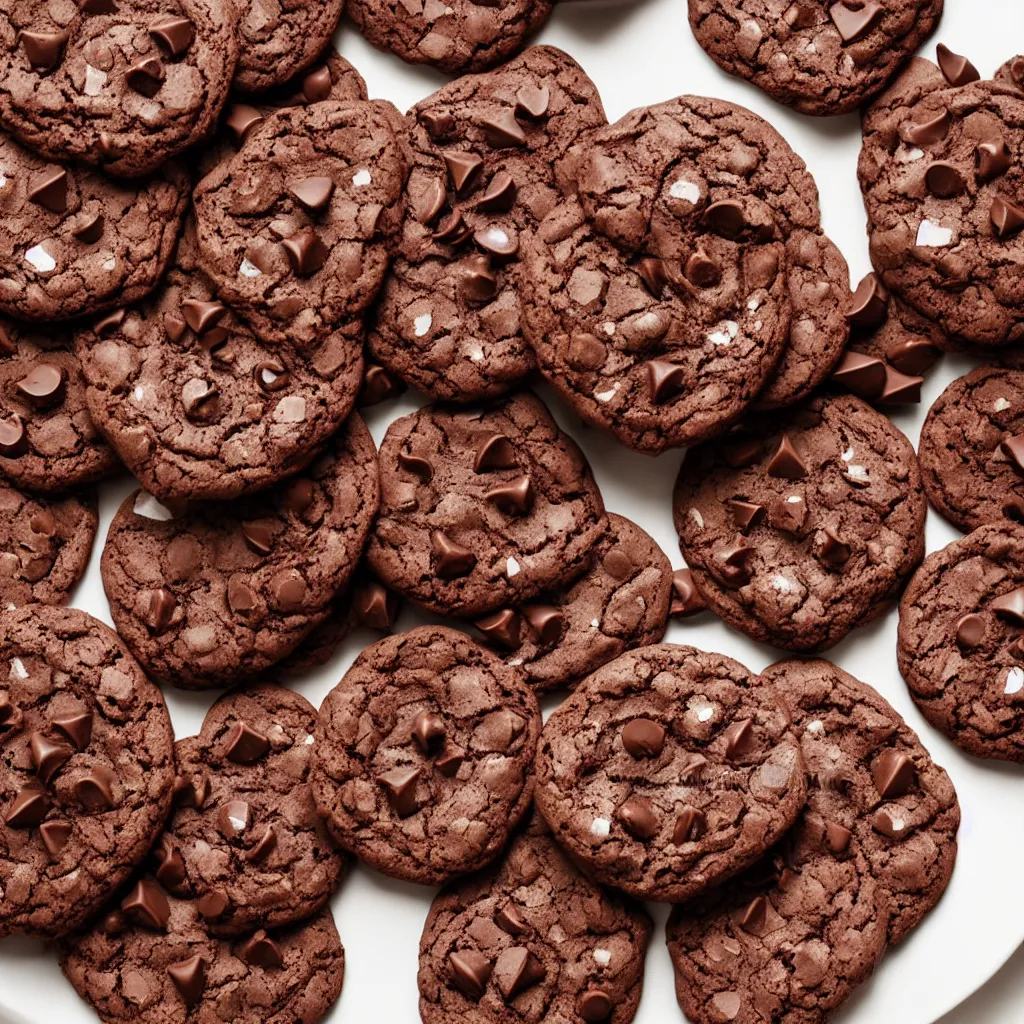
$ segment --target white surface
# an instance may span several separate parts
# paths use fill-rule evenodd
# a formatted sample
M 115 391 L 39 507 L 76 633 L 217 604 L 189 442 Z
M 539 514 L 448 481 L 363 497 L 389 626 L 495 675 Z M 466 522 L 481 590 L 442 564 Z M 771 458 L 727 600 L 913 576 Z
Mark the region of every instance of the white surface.
M 896 615 L 893 610 L 880 621 L 854 634 L 830 653 L 832 659 L 879 690 L 899 709 L 954 779 L 964 811 L 957 871 L 941 904 L 836 1018 L 837 1024 L 932 1024 L 987 981 L 1024 938 L 1024 885 L 1020 868 L 1024 839 L 1024 770 L 966 758 L 924 723 L 911 702 L 894 662 Z M 655 0 L 607 4 L 589 1 L 560 6 L 539 39 L 571 52 L 596 81 L 612 121 L 634 106 L 688 92 L 728 98 L 750 107 L 773 123 L 805 159 L 819 184 L 825 228 L 847 256 L 855 282 L 869 269 L 862 204 L 854 175 L 860 141 L 856 116 L 817 121 L 791 113 L 745 83 L 724 76 L 698 48 L 686 23 L 685 0 Z M 347 952 L 347 979 L 341 1000 L 329 1022 L 412 1024 L 418 1021 L 416 983 L 418 938 L 434 891 L 393 881 L 358 867 L 332 903 Z M 682 453 L 671 453 L 654 460 L 626 451 L 595 431 L 581 428 L 576 418 L 544 391 L 557 417 L 581 443 L 591 461 L 609 508 L 632 517 L 655 537 L 676 565 L 681 563 L 671 523 L 670 493 Z M 53 958 L 34 943 L 13 939 L 0 943 L 0 1020 L 14 1024 L 48 1021 L 89 1024 L 96 1019 L 63 979 Z M 1000 52 L 999 45 L 1024 47 L 1024 12 L 1018 0 L 946 0 L 948 10 L 938 35 L 989 75 L 1012 51 Z M 365 75 L 372 95 L 390 99 L 404 110 L 438 86 L 444 77 L 374 51 L 347 25 L 339 35 L 340 48 Z M 943 1020 L 941 1024 L 1004 1024 L 1024 1018 L 1024 956 L 1018 955 L 992 986 Z M 666 908 L 653 908 L 658 925 L 648 958 L 645 991 L 636 1024 L 666 1024 L 683 1019 L 674 1001 L 671 967 L 662 939 Z M 706 617 L 671 625 L 667 639 L 726 653 L 759 670 L 780 656 Z M 920 408 L 897 413 L 894 420 L 916 442 L 924 412 L 949 380 L 969 368 L 967 362 L 948 359 L 929 376 Z M 371 635 L 353 637 L 329 667 L 296 686 L 317 705 Z M 168 690 L 168 699 L 178 736 L 195 733 L 213 696 Z M 73 603 L 108 622 L 110 618 L 99 579 L 97 547 L 88 576 Z M 374 411 L 368 418 L 378 442 L 390 420 L 417 404 L 409 397 Z M 932 513 L 928 525 L 929 552 L 952 540 L 956 532 Z M 105 487 L 101 535 L 128 485 Z M 399 626 L 407 629 L 417 620 L 407 612 Z

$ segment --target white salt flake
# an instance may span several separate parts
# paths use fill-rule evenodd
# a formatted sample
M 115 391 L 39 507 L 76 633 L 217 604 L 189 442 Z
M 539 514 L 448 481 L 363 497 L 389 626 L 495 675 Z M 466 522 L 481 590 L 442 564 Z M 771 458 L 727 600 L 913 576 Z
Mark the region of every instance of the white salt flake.
M 605 967 L 608 966 L 611 960 L 611 952 L 607 950 L 598 948 L 594 950 L 593 954 L 595 962 L 601 966 Z
M 261 271 L 251 261 L 244 257 L 239 269 L 239 274 L 244 277 L 251 278 L 261 276 Z
M 707 335 L 709 341 L 716 346 L 722 346 L 729 345 L 737 336 L 739 332 L 739 325 L 733 321 L 725 321 Z
M 23 680 L 28 678 L 29 674 L 20 658 L 14 657 L 10 663 L 9 678 Z
M 671 185 L 669 190 L 670 194 L 673 198 L 680 199 L 695 204 L 699 201 L 701 193 L 699 185 L 685 178 L 680 178 Z
M 432 326 L 432 316 L 428 313 L 417 316 L 414 320 L 414 330 L 416 337 L 421 337 L 425 336 Z
M 610 833 L 610 820 L 602 818 L 595 818 L 592 823 L 591 828 L 591 833 L 596 836 L 601 837 L 607 837 Z
M 780 574 L 774 574 L 771 578 L 771 583 L 774 589 L 781 593 L 785 594 L 792 593 L 795 589 L 793 582 L 787 576 Z
M 816 734 L 822 731 L 824 727 L 822 720 L 815 720 L 806 725 L 806 731 Z
M 1020 692 L 1024 685 L 1024 669 L 1015 666 L 1009 669 L 1007 673 L 1004 691 L 1005 695 L 1012 695 Z
M 942 247 L 948 245 L 952 238 L 953 232 L 951 228 L 946 228 L 925 218 L 919 226 L 915 245 L 926 247 Z
M 611 322 L 605 322 L 602 326 L 604 333 L 609 336 L 613 336 L 616 331 L 616 327 L 615 323 Z
M 514 557 L 508 556 L 506 564 L 506 568 L 507 576 L 511 578 L 518 574 L 520 571 L 520 565 Z
M 688 513 L 699 529 L 703 529 L 705 524 L 701 512 L 696 508 L 691 508 Z
M 1007 399 L 1000 397 L 993 402 L 993 409 L 997 412 L 1005 411 L 1011 407 L 1011 403 Z
M 98 96 L 107 80 L 107 76 L 105 72 L 92 66 L 87 63 L 85 80 L 83 90 L 84 94 L 90 96 Z
M 52 271 L 56 268 L 56 262 L 50 254 L 44 249 L 42 245 L 37 245 L 27 250 L 25 257 L 28 263 L 32 265 L 38 272 L 44 273 L 48 273 Z
M 369 185 L 373 179 L 368 169 L 361 169 L 352 177 L 353 184 L 358 187 Z
M 618 389 L 618 383 L 609 390 L 594 393 L 594 398 L 602 403 L 612 400 Z

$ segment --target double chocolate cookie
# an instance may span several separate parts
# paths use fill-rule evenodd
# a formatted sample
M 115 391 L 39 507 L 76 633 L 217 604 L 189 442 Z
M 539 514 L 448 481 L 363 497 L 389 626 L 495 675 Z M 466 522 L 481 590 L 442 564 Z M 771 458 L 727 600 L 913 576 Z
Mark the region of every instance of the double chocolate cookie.
M 629 652 L 590 675 L 547 720 L 537 755 L 536 805 L 560 842 L 595 880 L 641 898 L 675 902 L 685 901 L 751 865 L 795 823 L 808 791 L 804 765 L 785 702 L 757 676 L 727 657 L 666 643 Z
M 391 424 L 380 448 L 382 507 L 368 549 L 368 562 L 381 581 L 415 602 L 440 613 L 469 618 L 532 600 L 543 592 L 568 583 L 584 572 L 594 547 L 607 531 L 608 522 L 599 490 L 581 451 L 558 427 L 540 400 L 525 393 L 501 399 L 481 409 L 428 406 Z
M 37 605 L 0 613 L 0 892 L 0 936 L 19 933 L 45 939 L 57 938 L 82 925 L 101 908 L 150 849 L 170 810 L 174 773 L 173 732 L 162 696 L 110 628 L 80 611 Z
M 831 647 L 856 627 L 881 614 L 924 555 L 925 502 L 916 456 L 910 442 L 889 420 L 856 397 L 813 397 L 782 415 L 750 420 L 742 429 L 719 441 L 690 450 L 680 470 L 673 498 L 674 519 L 682 551 L 705 601 L 728 623 L 758 640 L 796 651 Z
M 207 502 L 174 512 L 144 490 L 128 495 L 113 519 L 101 560 L 103 582 L 117 629 L 153 677 L 190 689 L 212 688 L 255 676 L 289 654 L 311 629 L 328 617 L 336 594 L 344 588 L 357 564 L 378 505 L 378 472 L 372 437 L 355 414 L 307 469 L 278 488 L 228 504 Z
M 642 992 L 645 954 L 653 924 L 641 908 L 587 881 L 565 856 L 537 816 L 512 843 L 498 866 L 442 891 L 432 903 L 421 940 L 419 976 L 420 1014 L 424 1024 L 448 1024 L 459 1019 L 474 1024 L 507 1020 L 510 1013 L 527 1022 L 610 1022 L 628 1024 L 634 1019 Z
M 336 843 L 387 875 L 436 886 L 485 866 L 497 856 L 530 808 L 533 791 L 533 762 L 542 722 L 535 695 L 520 675 L 458 631 L 434 625 L 384 639 L 365 649 L 320 708 L 313 750 L 313 795 Z

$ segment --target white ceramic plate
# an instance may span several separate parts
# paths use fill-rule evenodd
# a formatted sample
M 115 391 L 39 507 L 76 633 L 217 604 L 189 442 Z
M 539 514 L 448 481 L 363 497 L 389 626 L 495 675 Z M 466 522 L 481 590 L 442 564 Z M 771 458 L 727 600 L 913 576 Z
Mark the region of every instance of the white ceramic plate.
M 833 660 L 880 691 L 907 719 L 955 781 L 963 811 L 959 858 L 953 881 L 940 905 L 902 946 L 887 957 L 876 974 L 836 1018 L 837 1024 L 931 1024 L 982 985 L 1024 939 L 1024 890 L 1019 863 L 1024 844 L 1024 770 L 965 757 L 924 723 L 910 700 L 895 661 L 896 613 L 892 612 L 855 634 L 829 653 Z M 686 0 L 584 1 L 560 5 L 539 40 L 564 48 L 580 62 L 600 88 L 610 120 L 632 108 L 687 92 L 728 98 L 755 110 L 776 126 L 808 164 L 819 185 L 825 228 L 847 256 L 855 282 L 869 270 L 863 208 L 856 182 L 859 135 L 857 118 L 811 119 L 791 113 L 754 88 L 720 73 L 694 42 L 686 20 Z M 418 1020 L 416 983 L 418 938 L 434 891 L 393 881 L 358 867 L 334 900 L 334 910 L 347 953 L 347 977 L 342 998 L 328 1022 L 414 1024 Z M 558 419 L 582 445 L 596 473 L 608 507 L 634 519 L 658 540 L 675 565 L 681 563 L 671 521 L 670 494 L 682 453 L 670 453 L 654 460 L 628 451 L 580 422 L 545 389 L 542 393 Z M 15 1024 L 60 1021 L 64 1024 L 91 1024 L 96 1018 L 61 976 L 54 957 L 36 943 L 13 938 L 0 943 L 0 1022 Z M 1013 51 L 998 48 L 1024 45 L 1024 10 L 1018 0 L 946 0 L 947 11 L 938 36 L 990 75 Z M 365 75 L 372 95 L 391 99 L 403 111 L 442 83 L 444 77 L 374 51 L 347 25 L 339 36 L 340 49 Z M 730 630 L 709 615 L 670 626 L 667 639 L 729 654 L 758 671 L 781 655 Z M 662 939 L 666 908 L 652 907 L 658 925 L 648 958 L 645 991 L 636 1024 L 666 1024 L 683 1019 L 674 999 L 671 965 Z M 947 359 L 930 374 L 921 407 L 899 412 L 894 419 L 915 443 L 926 410 L 948 381 L 969 369 L 967 362 Z M 296 686 L 317 706 L 371 635 L 353 636 L 329 666 Z M 168 701 L 178 736 L 195 733 L 213 696 L 168 690 Z M 98 546 L 87 577 L 75 596 L 74 604 L 110 622 L 100 581 Z M 419 404 L 410 396 L 371 411 L 369 422 L 378 443 L 390 421 Z M 927 526 L 929 552 L 953 539 L 957 533 L 932 512 Z M 104 487 L 101 536 L 129 484 Z M 406 630 L 420 621 L 408 611 L 398 625 Z

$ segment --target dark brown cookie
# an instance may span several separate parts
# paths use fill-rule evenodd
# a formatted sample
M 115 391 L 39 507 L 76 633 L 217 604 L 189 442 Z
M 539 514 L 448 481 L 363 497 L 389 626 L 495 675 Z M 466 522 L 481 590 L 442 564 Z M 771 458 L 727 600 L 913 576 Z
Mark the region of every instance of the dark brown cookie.
M 148 851 L 169 813 L 174 776 L 173 733 L 162 695 L 109 628 L 81 611 L 39 605 L 0 613 L 0 663 L 4 682 L 0 694 L 0 841 L 0 936 L 18 932 L 40 938 L 56 938 L 83 924 L 102 907 Z
M 705 600 L 727 623 L 759 640 L 792 650 L 824 649 L 836 643 L 853 629 L 882 613 L 923 556 L 926 506 L 916 456 L 910 442 L 888 419 L 854 396 L 813 397 L 783 414 L 750 421 L 739 433 L 689 451 L 677 481 L 673 499 L 674 519 L 683 555 Z
M 343 589 L 357 564 L 378 505 L 378 471 L 372 439 L 362 421 L 355 414 L 305 471 L 275 489 L 231 503 L 200 503 L 180 512 L 170 510 L 145 491 L 136 491 L 124 500 L 111 525 L 101 561 L 103 581 L 116 627 L 153 677 L 189 689 L 216 687 L 255 676 L 289 654 L 311 629 L 328 617 L 335 596 Z
M 414 162 L 406 190 L 406 215 L 398 255 L 379 298 L 368 340 L 374 358 L 434 400 L 469 401 L 498 394 L 522 383 L 535 370 L 535 358 L 522 333 L 521 240 L 551 210 L 561 190 L 574 188 L 575 159 L 566 153 L 587 131 L 606 122 L 597 88 L 569 56 L 551 47 L 533 47 L 512 62 L 486 74 L 459 78 L 413 108 L 408 117 Z
M 808 115 L 838 115 L 855 110 L 882 88 L 908 56 L 914 53 L 934 29 L 943 11 L 943 0 L 854 0 L 824 3 L 813 0 L 798 0 L 792 3 L 751 4 L 741 0 L 689 0 L 689 22 L 700 45 L 727 72 L 755 83 L 776 100 Z
M 488 644 L 505 658 L 507 664 L 518 669 L 534 689 L 541 692 L 575 685 L 579 680 L 628 650 L 659 642 L 665 633 L 672 591 L 672 572 L 670 563 L 655 541 L 637 525 L 623 517 L 609 513 L 609 532 L 595 547 L 588 570 L 567 588 L 542 595 L 536 603 L 501 609 L 474 623 Z
M 1007 84 L 1019 90 L 1024 89 L 1024 56 L 1018 55 L 1005 62 L 997 71 L 994 76 L 994 80 Z
M 677 902 L 689 899 L 751 865 L 791 827 L 804 804 L 808 786 L 798 741 L 790 727 L 789 709 L 760 678 L 729 658 L 683 646 L 662 644 L 627 653 L 594 673 L 547 719 L 537 756 L 536 804 L 560 842 L 594 879 L 641 898 Z
M 477 1024 L 507 1020 L 510 1013 L 526 1023 L 604 1021 L 614 1024 L 628 1024 L 634 1019 L 642 992 L 645 954 L 653 922 L 641 908 L 600 888 L 582 876 L 561 851 L 537 815 L 528 828 L 514 840 L 498 866 L 443 890 L 433 901 L 421 938 L 419 967 L 420 1015 L 425 1024 L 451 1024 L 454 1020 Z
M 380 641 L 365 649 L 320 708 L 313 752 L 313 790 L 317 806 L 336 842 L 385 875 L 436 886 L 485 866 L 497 856 L 530 807 L 533 790 L 533 760 L 542 723 L 536 697 L 520 675 L 458 631 L 430 625 Z
M 48 0 L 0 0 L 0 122 L 26 145 L 49 158 L 94 164 L 117 176 L 136 177 L 151 173 L 177 154 L 209 135 L 228 93 L 237 57 L 234 6 L 212 0 L 82 0 L 78 3 L 53 3 Z
M 911 581 L 901 601 L 897 653 L 901 672 L 915 701 L 928 721 L 962 749 L 979 757 L 1024 762 L 1024 527 L 1005 521 L 984 526 L 928 556 Z
M 527 392 L 498 400 L 483 409 L 428 406 L 391 424 L 380 448 L 382 506 L 368 550 L 368 562 L 381 581 L 415 602 L 440 613 L 464 617 L 480 616 L 506 605 L 526 602 L 583 574 L 594 546 L 608 529 L 601 495 L 580 449 L 558 427 L 540 400 Z

